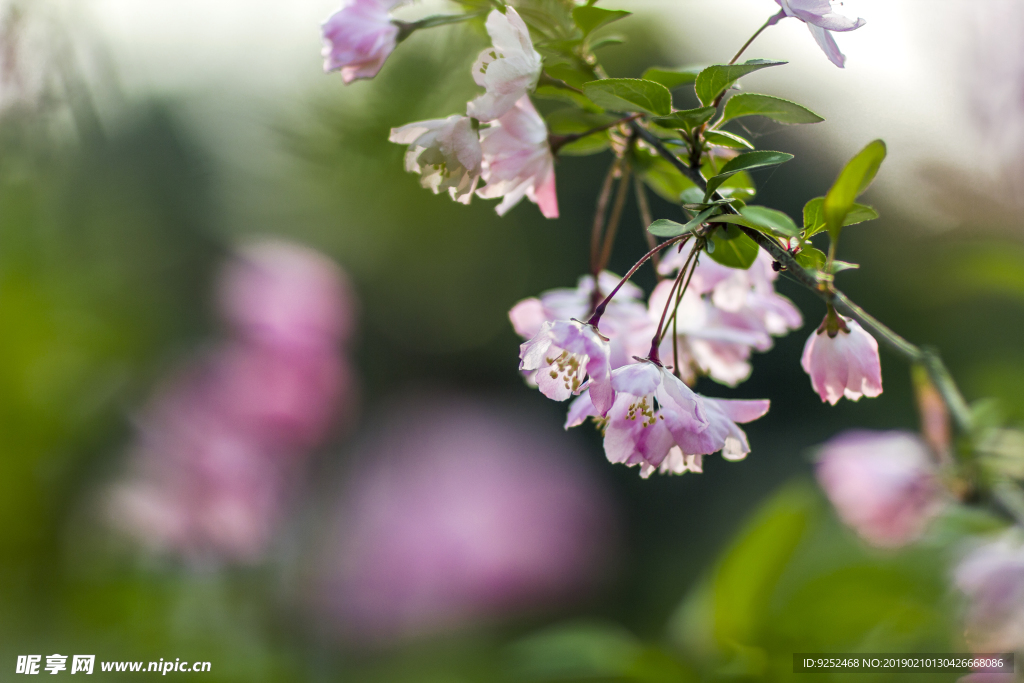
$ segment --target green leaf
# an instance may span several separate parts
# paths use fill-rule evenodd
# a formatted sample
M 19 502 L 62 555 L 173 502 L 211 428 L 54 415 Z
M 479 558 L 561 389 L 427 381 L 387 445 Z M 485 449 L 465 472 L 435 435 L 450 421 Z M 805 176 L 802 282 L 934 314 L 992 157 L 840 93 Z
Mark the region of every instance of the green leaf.
M 824 230 L 826 226 L 824 212 L 824 197 L 817 197 L 808 201 L 805 205 L 803 213 L 803 221 L 804 237 L 808 238 Z M 843 227 L 857 224 L 879 218 L 878 213 L 870 206 L 855 202 L 843 221 Z
M 611 137 L 608 131 L 602 131 L 597 133 L 586 136 L 574 141 L 564 144 L 558 151 L 558 156 L 587 156 L 603 152 L 611 146 Z
M 584 95 L 571 89 L 546 84 L 538 86 L 534 92 L 535 96 L 541 99 L 560 101 L 573 104 L 585 110 L 593 112 L 599 112 L 603 111 L 600 107 L 595 104 Z
M 677 87 L 694 82 L 704 66 L 695 66 L 693 67 L 682 67 L 673 69 L 669 68 L 659 68 L 655 67 L 647 69 L 642 76 L 643 80 L 648 80 L 660 83 L 671 90 Z
M 793 155 L 780 152 L 763 150 L 765 151 L 753 151 L 738 155 L 723 166 L 718 174 L 708 180 L 705 196 L 705 201 L 709 200 L 717 188 L 723 184 L 730 176 L 741 171 L 758 168 L 778 165 L 792 159 Z
M 718 189 L 718 193 L 724 197 L 738 199 L 745 202 L 753 199 L 756 194 L 756 187 L 750 174 L 744 171 L 734 174 L 723 183 Z
M 591 51 L 595 51 L 604 47 L 622 44 L 626 42 L 622 36 L 614 35 L 607 35 L 599 38 L 590 44 Z
M 787 100 L 766 95 L 751 93 L 739 93 L 730 98 L 724 107 L 722 123 L 745 116 L 763 116 L 785 124 L 794 124 L 817 123 L 825 120 L 810 110 L 800 105 Z
M 643 653 L 643 645 L 628 632 L 616 625 L 590 622 L 578 622 L 549 627 L 514 643 L 510 648 L 510 665 L 514 673 L 512 680 L 531 681 L 598 679 L 619 679 L 629 674 Z
M 857 264 L 838 260 L 834 260 L 832 264 L 832 273 L 835 274 L 842 271 L 852 269 L 859 269 L 861 265 Z
M 701 103 L 707 106 L 712 104 L 719 95 L 733 84 L 739 78 L 754 71 L 773 66 L 785 64 L 786 62 L 763 60 L 750 60 L 742 64 L 710 66 L 701 71 L 695 81 L 695 91 Z
M 690 231 L 699 225 L 699 223 L 688 229 L 686 226 L 667 219 L 657 219 L 648 228 L 649 232 L 656 237 L 669 238 L 678 236 Z
M 582 31 L 585 37 L 595 30 L 607 24 L 624 18 L 630 16 L 630 12 L 623 10 L 610 10 L 589 6 L 585 6 L 573 8 L 572 15 L 573 19 L 576 24 Z
M 653 120 L 659 125 L 666 128 L 681 129 L 689 130 L 709 120 L 717 112 L 713 106 L 693 109 L 677 111 L 667 116 L 659 117 Z
M 870 185 L 886 155 L 886 144 L 881 140 L 874 140 L 848 162 L 825 197 L 823 207 L 826 228 L 833 239 L 837 239 L 847 216 L 853 208 L 855 199 Z
M 713 131 L 708 130 L 703 133 L 703 137 L 709 144 L 735 149 L 754 149 L 754 145 L 743 137 L 726 131 L 717 130 Z
M 800 230 L 789 216 L 783 212 L 762 206 L 751 205 L 739 210 L 743 216 L 768 229 L 772 232 L 787 237 L 794 237 L 799 235 Z
M 808 270 L 820 270 L 824 268 L 827 260 L 825 253 L 818 249 L 812 246 L 806 246 L 794 257 L 798 264 Z
M 637 79 L 616 78 L 589 82 L 583 85 L 584 94 L 595 103 L 604 108 L 617 111 L 647 113 L 659 116 L 667 116 L 671 111 L 671 93 L 666 87 L 656 82 Z
M 731 224 L 718 228 L 712 235 L 713 251 L 709 250 L 712 259 L 724 266 L 740 269 L 748 269 L 756 260 L 759 248 L 757 244 L 737 227 Z M 708 209 L 709 212 L 716 209 Z
M 721 214 L 709 218 L 706 222 L 710 224 L 730 224 L 739 225 L 758 230 L 764 231 L 762 226 L 753 220 L 737 214 Z
M 695 185 L 678 172 L 676 168 L 660 156 L 641 148 L 634 148 L 631 157 L 634 168 L 645 184 L 661 197 L 671 203 L 679 203 L 681 195 L 688 191 L 697 189 Z
M 698 214 L 684 226 L 682 232 L 689 232 L 701 226 L 707 219 L 721 210 L 719 206 L 712 206 Z
M 566 62 L 545 64 L 545 71 L 552 77 L 562 81 L 576 89 L 583 88 L 583 84 L 593 80 L 593 75 L 590 71 L 585 69 L 574 63 Z

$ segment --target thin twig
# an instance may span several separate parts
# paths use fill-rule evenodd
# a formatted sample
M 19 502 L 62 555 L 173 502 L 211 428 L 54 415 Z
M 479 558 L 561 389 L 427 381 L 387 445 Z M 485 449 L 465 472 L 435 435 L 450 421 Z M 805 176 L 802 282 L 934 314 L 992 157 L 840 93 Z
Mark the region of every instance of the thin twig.
M 639 213 L 641 220 L 641 228 L 649 249 L 653 249 L 657 244 L 657 238 L 646 229 L 652 224 L 653 220 L 644 185 L 642 180 L 639 174 L 634 174 L 633 179 L 634 189 Z M 660 254 L 655 254 L 651 260 L 655 271 L 656 277 L 659 282 L 666 278 L 660 272 Z
M 600 255 L 598 272 L 603 270 L 607 265 L 610 258 L 614 242 L 621 219 L 625 201 L 628 195 L 631 170 L 630 164 L 623 160 L 621 176 L 615 199 L 605 232 L 603 244 Z

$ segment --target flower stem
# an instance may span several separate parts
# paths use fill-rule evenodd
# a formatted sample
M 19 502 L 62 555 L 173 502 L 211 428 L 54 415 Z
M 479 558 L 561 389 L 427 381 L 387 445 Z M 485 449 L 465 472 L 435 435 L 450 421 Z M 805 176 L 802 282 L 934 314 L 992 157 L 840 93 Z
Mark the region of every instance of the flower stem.
M 660 251 L 672 245 L 686 240 L 690 238 L 691 234 L 684 234 L 669 239 L 659 244 L 654 248 L 649 251 L 635 263 L 620 281 L 596 308 L 593 314 L 587 323 L 596 327 L 599 323 L 601 317 L 610 301 L 619 290 L 647 260 Z
M 467 21 L 485 15 L 487 11 L 452 15 L 435 15 L 429 16 L 414 22 L 406 22 L 392 19 L 392 23 L 397 26 L 399 30 L 397 38 L 397 42 L 401 42 L 407 38 L 416 30 Z
M 762 32 L 770 26 L 773 25 L 786 16 L 784 11 L 780 10 L 781 11 L 771 17 L 759 28 L 752 35 L 741 47 L 728 63 L 728 65 L 733 65 L 745 51 Z

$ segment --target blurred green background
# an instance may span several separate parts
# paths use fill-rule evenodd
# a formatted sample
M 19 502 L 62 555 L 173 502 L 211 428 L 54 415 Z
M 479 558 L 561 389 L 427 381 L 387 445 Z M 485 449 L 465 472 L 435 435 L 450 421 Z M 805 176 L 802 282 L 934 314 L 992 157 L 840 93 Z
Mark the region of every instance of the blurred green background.
M 109 82 L 76 71 L 78 61 L 50 45 L 65 71 L 45 97 L 6 103 L 0 122 L 0 670 L 8 681 L 19 653 L 96 652 L 99 659 L 147 660 L 179 656 L 213 662 L 210 674 L 172 674 L 212 681 L 682 681 L 706 679 L 788 680 L 793 652 L 961 651 L 958 600 L 949 587 L 949 537 L 978 520 L 946 518 L 919 547 L 901 553 L 869 551 L 838 523 L 813 484 L 808 449 L 844 428 L 916 428 L 907 366 L 883 352 L 885 392 L 879 399 L 823 406 L 797 364 L 806 335 L 824 312 L 818 301 L 782 279 L 777 287 L 803 309 L 808 326 L 755 357 L 753 377 L 734 391 L 703 380 L 699 390 L 714 396 L 771 398 L 772 412 L 747 428 L 754 452 L 741 464 L 708 457 L 705 474 L 639 480 L 636 471 L 604 463 L 598 435 L 584 427 L 566 438 L 583 442 L 596 475 L 612 490 L 623 531 L 612 577 L 582 602 L 369 649 L 340 642 L 314 629 L 299 599 L 303 548 L 334 473 L 344 466 L 351 434 L 342 433 L 315 454 L 284 547 L 255 568 L 199 568 L 142 559 L 106 529 L 96 510 L 98 493 L 123 468 L 133 415 L 161 377 L 218 331 L 210 300 L 215 270 L 238 239 L 254 235 L 281 235 L 324 251 L 348 271 L 361 306 L 356 355 L 363 416 L 412 387 L 440 387 L 528 405 L 558 426 L 565 410 L 525 387 L 516 369 L 518 343 L 506 313 L 516 301 L 553 287 L 571 286 L 586 267 L 591 211 L 610 155 L 561 158 L 556 166 L 561 219 L 547 222 L 526 202 L 501 220 L 483 200 L 465 207 L 424 191 L 402 167 L 403 148 L 386 142 L 390 127 L 456 112 L 475 91 L 465 72 L 486 39 L 477 27 L 451 27 L 415 36 L 393 55 L 378 79 L 344 88 L 337 77 L 300 100 L 262 110 L 262 136 L 275 153 L 244 172 L 224 161 L 243 138 L 212 142 L 187 98 L 107 97 Z M 871 196 L 883 219 L 846 232 L 842 258 L 862 264 L 839 278 L 847 294 L 910 339 L 939 347 L 970 400 L 992 395 L 1012 421 L 1024 418 L 1024 255 L 1018 213 L 1010 209 L 976 220 L 963 203 L 944 210 L 958 226 L 938 234 L 888 194 Z M 754 132 L 798 160 L 757 177 L 761 202 L 799 216 L 804 201 L 825 192 L 842 159 L 793 130 L 767 126 Z M 649 64 L 688 63 L 653 25 L 653 13 L 641 13 L 623 27 L 629 43 L 607 49 L 606 66 L 613 75 L 636 76 Z M 610 269 L 623 273 L 645 246 L 636 208 L 630 199 Z M 938 197 L 960 186 L 956 170 L 938 162 L 924 176 Z M 679 209 L 654 198 L 655 217 L 680 218 Z M 825 115 L 845 104 L 835 96 L 809 104 Z M 132 680 L 134 675 L 97 673 L 98 679 Z M 642 272 L 637 282 L 649 291 L 654 278 Z

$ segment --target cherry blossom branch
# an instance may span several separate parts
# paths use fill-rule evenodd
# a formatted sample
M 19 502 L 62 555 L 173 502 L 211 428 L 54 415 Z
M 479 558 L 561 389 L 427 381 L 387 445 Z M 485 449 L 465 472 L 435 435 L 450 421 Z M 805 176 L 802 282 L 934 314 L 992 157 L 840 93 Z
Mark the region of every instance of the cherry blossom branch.
M 823 282 L 796 262 L 795 258 L 775 240 L 751 228 L 736 226 L 771 255 L 795 280 L 813 292 L 826 303 L 831 303 L 870 330 L 900 356 L 913 363 L 919 363 L 924 366 L 944 401 L 959 429 L 964 432 L 972 431 L 974 423 L 969 406 L 937 352 L 933 349 L 923 349 L 906 340 L 855 303 L 830 283 Z M 706 181 L 697 170 L 687 165 L 677 157 L 655 136 L 635 122 L 631 122 L 631 127 L 638 136 L 650 145 L 683 175 L 701 189 L 706 190 Z M 722 209 L 731 213 L 737 212 L 725 204 Z M 712 197 L 721 198 L 717 191 Z

